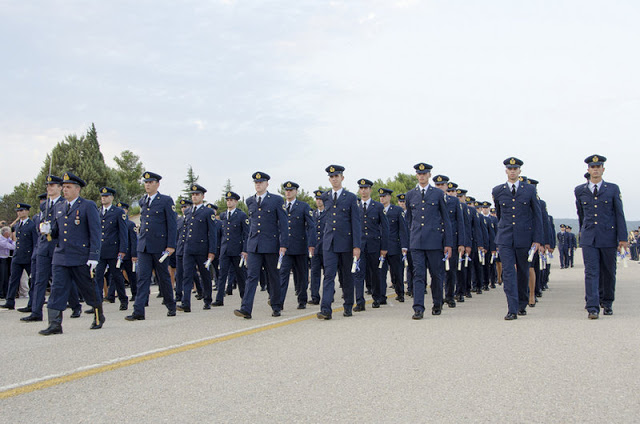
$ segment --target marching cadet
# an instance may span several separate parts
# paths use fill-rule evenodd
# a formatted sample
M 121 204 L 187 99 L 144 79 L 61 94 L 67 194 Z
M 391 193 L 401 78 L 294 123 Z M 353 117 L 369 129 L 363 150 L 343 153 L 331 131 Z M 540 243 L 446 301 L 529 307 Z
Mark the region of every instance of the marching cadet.
M 580 226 L 581 244 L 585 269 L 585 283 L 586 307 L 589 319 L 598 319 L 601 307 L 604 315 L 613 315 L 612 304 L 614 300 L 616 276 L 616 252 L 628 248 L 626 222 L 623 209 L 622 196 L 619 187 L 615 184 L 604 181 L 602 177 L 605 170 L 604 165 L 606 158 L 600 155 L 591 155 L 585 159 L 590 177 L 590 182 L 578 186 L 574 189 L 577 210 Z
M 184 245 L 185 239 L 185 216 L 189 208 L 192 208 L 193 202 L 188 199 L 181 199 L 179 202 L 182 215 L 178 217 L 176 221 L 177 235 L 176 250 L 175 254 L 176 258 L 175 277 L 175 298 L 181 300 L 183 296 L 183 275 L 184 277 L 183 268 Z
M 490 243 L 491 257 L 486 259 L 485 261 L 487 265 L 489 287 L 495 290 L 497 277 L 496 270 L 497 252 L 495 244 L 495 235 L 497 228 L 498 221 L 495 215 L 495 209 L 490 207 L 492 206 L 491 202 L 484 201 L 482 205 L 482 214 L 486 219 L 490 221 Z M 494 213 L 491 213 L 492 209 Z
M 557 237 L 558 243 L 557 243 L 559 254 L 561 269 L 564 269 L 568 267 L 567 264 L 568 239 L 566 231 L 566 227 L 565 224 L 560 224 L 560 233 L 557 233 Z
M 121 264 L 125 257 L 128 245 L 127 215 L 121 208 L 113 205 L 113 200 L 116 193 L 114 189 L 107 187 L 102 187 L 100 190 L 102 207 L 100 212 L 102 233 L 100 259 L 95 271 L 95 280 L 98 299 L 102 302 L 103 296 L 103 290 L 106 267 L 108 266 L 111 279 L 109 286 L 114 286 L 117 292 L 120 303 L 120 310 L 128 310 L 128 297 L 127 297 L 121 268 Z
M 0 308 L 10 309 L 11 310 L 15 309 L 15 299 L 19 288 L 22 275 L 26 271 L 27 275 L 31 276 L 31 264 L 32 256 L 37 246 L 38 234 L 35 223 L 29 217 L 29 212 L 31 205 L 24 203 L 17 203 L 15 209 L 17 216 L 16 223 L 13 228 L 15 235 L 15 248 L 10 270 L 10 277 L 5 304 L 0 305 Z
M 308 298 L 307 291 L 309 283 L 308 257 L 312 258 L 315 253 L 316 235 L 315 222 L 311 208 L 306 202 L 297 201 L 296 197 L 298 192 L 299 185 L 289 180 L 283 184 L 286 202 L 284 206 L 287 216 L 289 244 L 280 269 L 281 302 L 283 306 L 288 288 L 291 270 L 298 277 L 293 279 L 299 283 L 296 289 L 298 305 L 296 309 L 305 309 Z
M 128 210 L 129 212 L 129 204 L 122 202 L 118 202 L 117 206 L 122 209 L 126 216 L 127 238 L 128 241 L 125 256 L 122 262 L 122 268 L 126 273 L 131 291 L 131 301 L 134 301 L 137 293 L 137 274 L 134 269 L 134 264 L 137 263 L 137 235 L 135 223 L 129 219 Z M 111 291 L 116 289 L 114 288 L 110 288 L 109 293 L 109 298 L 114 298 L 114 293 Z
M 502 285 L 502 264 L 500 259 L 499 252 L 496 251 L 495 266 L 495 272 L 498 285 Z M 494 227 L 496 231 L 497 236 L 498 220 L 495 207 L 490 208 L 490 213 L 494 221 Z M 497 250 L 497 245 L 496 248 Z
M 386 282 L 381 282 L 378 262 L 386 260 L 388 250 L 389 226 L 382 204 L 371 199 L 371 194 L 373 182 L 363 178 L 358 181 L 360 197 L 361 197 L 360 208 L 362 223 L 362 235 L 360 261 L 359 268 L 354 276 L 356 300 L 356 305 L 353 309 L 354 312 L 365 311 L 364 291 L 365 277 L 371 283 L 373 303 L 371 307 L 376 308 L 387 303 L 386 292 Z
M 534 256 L 534 260 L 531 264 L 535 275 L 535 297 L 538 298 L 542 296 L 542 291 L 544 275 L 545 271 L 540 269 L 540 261 L 544 260 L 540 257 L 550 250 L 551 240 L 554 236 L 551 232 L 549 224 L 549 217 L 546 202 L 537 195 L 540 206 L 542 217 L 543 245 L 544 243 L 545 251 Z M 530 178 L 526 178 L 527 182 L 536 188 L 536 194 L 539 182 L 537 180 Z M 530 306 L 535 305 L 536 299 L 533 304 L 530 301 Z
M 247 278 L 241 308 L 234 311 L 235 315 L 247 319 L 251 318 L 256 289 L 260 279 L 260 273 L 263 266 L 267 275 L 272 316 L 277 317 L 281 316 L 282 304 L 281 287 L 278 276 L 278 263 L 285 254 L 288 247 L 288 237 L 287 218 L 283 207 L 284 203 L 282 196 L 267 192 L 270 176 L 262 172 L 255 172 L 252 176 L 256 191 L 255 195 L 247 198 L 246 204 L 249 211 L 249 232 L 245 248 L 242 253 L 247 263 Z
M 556 248 L 556 241 L 555 234 L 556 234 L 554 221 L 553 216 L 549 215 L 548 217 L 549 219 L 550 241 L 550 249 L 549 251 L 552 255 Z M 551 261 L 547 259 L 546 267 L 543 279 L 543 283 L 542 290 L 544 291 L 548 289 L 548 285 L 550 274 L 551 265 Z
M 478 202 L 480 207 L 480 212 L 479 217 L 481 221 L 487 229 L 487 243 L 485 246 L 484 260 L 481 264 L 483 279 L 483 290 L 488 291 L 491 283 L 492 288 L 495 288 L 494 280 L 491 280 L 491 258 L 496 254 L 495 237 L 495 233 L 496 227 L 492 219 L 489 214 L 489 210 L 491 203 L 487 201 L 481 201 L 483 202 Z
M 317 315 L 317 319 L 326 320 L 332 319 L 332 307 L 335 291 L 335 280 L 337 273 L 341 272 L 344 304 L 343 316 L 351 318 L 354 301 L 354 288 L 352 268 L 352 264 L 360 259 L 360 249 L 362 238 L 361 216 L 356 195 L 343 188 L 344 174 L 345 167 L 338 165 L 330 165 L 325 170 L 329 177 L 329 181 L 332 188 L 323 194 L 322 199 L 325 206 L 327 217 L 323 236 L 324 274 L 321 310 Z
M 472 268 L 469 276 L 471 279 L 470 284 L 473 291 L 477 294 L 482 294 L 482 290 L 484 278 L 481 262 L 480 253 L 485 254 L 488 249 L 488 231 L 479 211 L 479 205 L 475 198 L 471 196 L 467 196 L 467 203 L 472 212 L 473 225 L 474 225 L 477 231 L 477 237 L 474 238 L 475 243 L 472 247 L 471 258 L 471 264 Z
M 321 272 L 324 268 L 323 261 L 323 234 L 327 216 L 322 198 L 323 192 L 317 189 L 314 193 L 317 208 L 313 212 L 313 217 L 316 224 L 316 230 L 314 239 L 315 243 L 314 255 L 311 259 L 311 267 L 310 288 L 311 300 L 308 301 L 309 304 L 316 305 L 320 305 L 320 298 Z
M 413 262 L 411 256 L 411 252 L 409 249 L 406 255 L 406 262 L 405 266 L 406 270 L 406 276 L 407 288 L 406 295 L 412 298 L 413 294 Z M 406 193 L 401 193 L 396 195 L 398 202 L 398 206 L 402 207 L 402 214 L 407 232 L 407 246 L 411 245 L 410 244 L 410 236 L 407 225 L 406 218 Z
M 174 203 L 171 197 L 160 194 L 158 190 L 162 176 L 152 172 L 144 172 L 143 178 L 146 194 L 140 201 L 141 210 L 137 252 L 138 263 L 137 261 L 138 283 L 137 294 L 132 315 L 128 315 L 125 319 L 129 321 L 145 320 L 145 308 L 149 299 L 152 272 L 155 271 L 158 282 L 159 289 L 164 298 L 164 303 L 168 310 L 167 316 L 172 317 L 176 315 L 176 306 L 167 263 L 165 259 L 174 253 L 177 239 L 176 230 L 176 216 Z
M 235 276 L 241 298 L 245 296 L 246 266 L 240 266 L 242 255 L 245 248 L 249 232 L 249 221 L 247 215 L 241 210 L 237 208 L 240 197 L 236 192 L 228 191 L 225 197 L 227 206 L 227 210 L 221 214 L 222 232 L 222 237 L 220 255 L 220 272 L 219 283 L 216 299 L 212 306 L 224 306 L 225 289 L 224 285 L 229 275 L 233 273 Z M 226 295 L 230 295 L 231 289 L 227 289 Z
M 407 214 L 407 220 L 410 237 L 410 249 L 412 254 L 414 277 L 414 312 L 413 319 L 422 319 L 424 314 L 424 293 L 426 282 L 426 272 L 428 268 L 431 277 L 432 296 L 433 302 L 432 315 L 441 315 L 443 295 L 443 284 L 442 279 L 444 272 L 443 258 L 452 256 L 453 239 L 446 202 L 441 192 L 429 184 L 432 166 L 421 162 L 414 166 L 418 180 L 417 186 L 406 194 Z
M 211 264 L 210 268 L 210 272 L 213 282 L 215 285 L 214 289 L 217 289 L 219 277 L 219 258 L 221 246 L 222 238 L 222 224 L 218 218 L 218 206 L 214 203 L 207 203 L 207 207 L 212 209 L 216 218 L 213 222 L 214 222 L 216 236 L 217 242 L 216 250 L 214 259 Z M 223 281 L 222 286 L 224 290 L 225 284 Z
M 455 190 L 454 183 L 450 182 L 449 177 L 444 175 L 438 175 L 433 178 L 436 187 L 444 192 L 445 196 L 445 201 L 451 226 L 453 243 L 458 248 L 452 249 L 452 253 L 447 260 L 449 263 L 449 270 L 444 273 L 445 282 L 444 301 L 451 308 L 456 307 L 455 294 L 457 267 L 459 257 L 465 253 L 465 246 L 470 245 L 470 241 L 466 240 L 464 216 L 464 209 L 455 195 Z
M 388 250 L 381 274 L 381 283 L 382 287 L 386 287 L 386 279 L 387 269 L 389 269 L 392 283 L 396 293 L 396 300 L 403 303 L 404 301 L 403 257 L 406 257 L 408 250 L 408 241 L 406 225 L 403 215 L 403 209 L 399 206 L 391 205 L 391 195 L 394 191 L 385 187 L 378 190 L 380 200 L 389 224 L 389 235 Z
M 203 206 L 204 194 L 208 191 L 199 184 L 192 184 L 191 189 L 191 199 L 194 205 L 187 210 L 184 220 L 184 234 L 183 273 L 182 286 L 183 292 L 182 303 L 176 308 L 186 313 L 191 312 L 191 295 L 196 268 L 199 271 L 203 287 L 203 310 L 211 309 L 212 297 L 212 278 L 209 270 L 217 252 L 218 239 L 217 228 L 215 224 L 216 216 L 213 209 Z
M 74 283 L 87 304 L 94 308 L 94 319 L 90 329 L 101 329 L 105 320 L 101 299 L 97 295 L 92 274 L 95 270 L 100 256 L 101 246 L 101 233 L 99 213 L 94 203 L 80 197 L 81 188 L 86 185 L 85 181 L 70 172 L 63 174 L 63 194 L 66 202 L 53 208 L 55 212 L 51 222 L 43 222 L 40 226 L 41 234 L 51 234 L 53 240 L 57 238 L 57 245 L 54 250 L 52 263 L 53 267 L 53 281 L 47 305 L 49 327 L 38 332 L 42 335 L 63 334 L 62 326 L 63 312 L 66 308 L 71 287 Z
M 497 216 L 499 220 L 496 241 L 503 265 L 503 275 L 504 289 L 508 304 L 508 312 L 504 320 L 515 320 L 520 315 L 526 315 L 526 307 L 528 303 L 527 291 L 529 275 L 529 267 L 528 256 L 530 251 L 544 252 L 542 229 L 542 216 L 539 203 L 533 186 L 519 182 L 519 177 L 523 161 L 514 157 L 509 157 L 503 162 L 506 168 L 505 172 L 508 178 L 507 182 L 493 188 L 492 192 Z
M 28 322 L 35 322 L 43 320 L 43 308 L 45 301 L 46 289 L 52 274 L 52 256 L 57 242 L 48 235 L 39 233 L 36 250 L 36 266 L 32 275 L 33 279 L 33 288 L 30 296 L 28 308 L 31 315 L 21 318 L 21 321 Z M 46 186 L 45 203 L 40 205 L 41 212 L 38 224 L 44 222 L 51 222 L 55 215 L 55 208 L 65 200 L 61 197 L 62 183 L 62 178 L 52 175 L 48 175 L 46 179 Z
M 458 260 L 461 261 L 460 268 L 456 270 L 456 280 L 455 295 L 457 303 L 463 303 L 466 297 L 471 298 L 471 269 L 467 260 L 471 252 L 474 241 L 478 236 L 478 226 L 474 224 L 471 208 L 467 207 L 466 200 L 467 189 L 459 188 L 454 182 L 452 191 L 448 189 L 447 195 L 456 196 L 461 206 L 462 211 L 465 236 L 465 247 L 464 252 L 459 254 Z
M 576 234 L 572 233 L 572 229 L 571 225 L 566 227 L 568 239 L 567 260 L 567 267 L 574 268 L 574 254 L 577 247 L 577 243 Z

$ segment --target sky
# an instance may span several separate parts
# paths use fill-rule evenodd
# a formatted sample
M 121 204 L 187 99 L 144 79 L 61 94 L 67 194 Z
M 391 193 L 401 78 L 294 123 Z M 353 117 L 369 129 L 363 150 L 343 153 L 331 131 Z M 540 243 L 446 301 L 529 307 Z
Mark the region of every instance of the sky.
M 621 186 L 627 220 L 640 220 L 640 198 L 637 186 L 640 128 L 640 57 L 638 53 L 640 1 L 454 1 L 353 1 L 229 1 L 14 1 L 0 0 L 0 52 L 4 60 L 0 70 L 0 136 L 3 161 L 0 195 L 9 193 L 17 183 L 33 180 L 51 148 L 69 134 L 83 134 L 93 121 L 108 165 L 115 166 L 112 158 L 126 148 L 138 154 L 146 169 L 163 175 L 160 191 L 177 197 L 190 164 L 213 199 L 219 197 L 228 178 L 239 195 L 253 194 L 252 173 L 259 170 L 272 176 L 270 191 L 290 179 L 309 191 L 329 183 L 324 169 L 330 164 L 345 165 L 345 187 L 356 192 L 358 178 L 386 179 L 400 172 L 411 173 L 417 161 L 434 165 L 433 174 L 445 174 L 479 200 L 490 200 L 491 187 L 506 181 L 502 161 L 512 155 L 524 160 L 522 174 L 540 180 L 539 192 L 556 218 L 576 217 L 573 188 L 584 181 L 585 158 L 594 153 L 608 158 L 604 178 Z

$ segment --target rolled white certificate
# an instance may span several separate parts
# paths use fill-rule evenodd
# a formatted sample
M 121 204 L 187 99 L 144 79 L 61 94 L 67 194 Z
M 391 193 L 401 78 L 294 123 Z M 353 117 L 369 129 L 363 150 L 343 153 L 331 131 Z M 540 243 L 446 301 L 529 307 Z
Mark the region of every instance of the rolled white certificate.
M 121 268 L 122 260 L 120 257 L 118 257 L 116 265 L 116 268 L 120 269 Z
M 135 273 L 136 271 L 137 262 L 133 262 L 132 268 L 132 272 Z
M 460 271 L 461 271 L 462 261 L 463 260 L 458 260 L 457 270 Z
M 209 269 L 209 268 L 211 264 L 211 259 L 206 259 L 208 260 L 204 263 L 205 267 L 205 268 Z
M 529 252 L 528 261 L 528 262 L 532 262 L 536 251 L 536 249 L 532 247 Z
M 239 268 L 242 268 L 245 263 L 245 259 L 244 256 L 241 256 L 241 259 L 239 263 Z
M 168 251 L 164 251 L 163 254 L 159 260 L 160 263 L 164 262 L 164 260 L 165 260 L 169 257 L 169 253 Z
M 469 256 L 467 253 L 465 256 L 465 268 L 468 267 Z
M 278 270 L 282 268 L 281 267 L 283 259 L 283 255 L 281 254 L 279 257 L 277 265 L 277 268 Z
M 379 269 L 382 269 L 385 259 L 385 258 L 381 256 L 379 259 Z
M 356 257 L 354 255 L 353 260 L 351 271 L 351 273 L 355 273 L 357 269 L 357 261 L 358 261 Z
M 450 271 L 450 264 L 448 258 L 445 258 L 445 271 Z

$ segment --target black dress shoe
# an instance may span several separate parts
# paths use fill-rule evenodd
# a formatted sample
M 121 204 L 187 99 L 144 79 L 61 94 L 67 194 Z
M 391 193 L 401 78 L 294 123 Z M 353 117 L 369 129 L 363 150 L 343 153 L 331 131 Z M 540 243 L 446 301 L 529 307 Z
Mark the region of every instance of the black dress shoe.
M 15 308 L 15 306 L 12 306 L 6 304 L 6 303 L 1 305 L 0 304 L 0 308 L 12 310 L 16 309 Z
M 517 314 L 520 316 L 524 316 L 527 315 L 527 311 L 523 309 L 524 310 L 519 310 Z
M 464 295 L 458 295 L 456 301 L 457 299 L 457 302 L 461 303 L 465 301 L 465 299 Z
M 448 308 L 455 308 L 456 306 L 456 302 L 452 300 L 448 302 L 447 301 L 447 305 L 450 307 Z
M 126 316 L 125 319 L 125 320 L 130 321 L 141 320 L 145 320 L 145 316 L 140 315 L 136 315 L 134 312 L 134 314 Z
M 412 319 L 415 320 L 419 320 L 423 319 L 423 312 L 419 311 L 417 311 L 413 314 Z
M 203 296 L 199 294 L 198 294 L 194 297 L 198 300 L 202 300 L 203 298 Z
M 368 288 L 365 293 L 368 295 L 371 295 L 372 293 Z
M 183 312 L 188 313 L 190 313 L 191 312 L 191 308 L 183 305 L 176 305 L 176 309 Z
M 378 308 L 380 307 L 380 303 L 378 301 L 374 301 L 372 304 L 372 308 Z
M 30 307 L 24 307 L 22 308 L 18 308 L 17 310 L 18 312 L 27 313 L 31 313 L 32 311 Z
M 136 297 L 134 294 L 130 299 L 131 302 L 135 302 L 136 298 Z
M 358 312 L 365 311 L 365 307 L 366 306 L 359 304 L 353 308 L 353 312 Z
M 381 305 L 386 305 L 388 304 L 387 301 L 386 297 L 378 303 Z
M 122 303 L 121 302 L 119 309 L 121 311 L 127 310 L 128 308 L 128 304 Z
M 439 306 L 436 306 L 432 307 L 432 315 L 441 315 L 441 307 Z
M 161 293 L 158 293 L 156 297 L 157 298 L 161 298 L 162 297 Z
M 81 317 L 81 309 L 80 309 L 73 311 L 71 315 L 70 314 L 70 318 L 77 318 Z
M 534 307 L 537 305 L 534 303 L 532 304 L 527 305 L 530 307 Z
M 211 304 L 206 303 L 206 304 L 203 305 L 203 310 L 210 310 L 211 308 Z
M 106 299 L 108 303 L 115 303 L 115 299 L 112 299 L 108 298 Z
M 298 304 L 297 309 L 302 310 L 302 309 L 306 309 L 306 303 L 304 302 L 302 302 Z
M 346 317 L 351 317 L 353 315 L 352 312 L 353 311 L 346 311 L 346 310 L 343 312 L 343 316 Z
M 33 315 L 31 315 L 24 317 L 20 318 L 21 321 L 26 322 L 32 322 L 43 321 L 43 319 L 42 317 L 38 317 Z
M 597 312 L 589 312 L 588 315 L 588 319 L 598 319 L 599 317 L 599 313 Z
M 279 317 L 281 316 L 281 312 L 279 311 L 273 311 L 272 313 L 272 317 Z
M 242 317 L 246 319 L 251 319 L 251 314 L 240 309 L 236 309 L 238 310 L 234 310 L 234 314 L 239 317 Z
M 468 298 L 472 298 L 472 294 L 469 292 L 465 294 L 465 297 Z
M 503 318 L 506 320 L 515 320 L 517 319 L 517 315 L 514 313 L 509 313 Z
M 308 304 L 313 305 L 319 305 L 320 303 L 320 301 L 318 300 L 311 300 L 307 302 Z
M 496 287 L 495 283 L 491 283 L 490 288 L 495 289 Z
M 175 317 L 176 315 L 176 310 L 169 310 L 167 313 L 167 317 Z
M 86 314 L 94 314 L 94 308 L 91 308 L 86 310 L 83 312 Z
M 482 294 L 482 289 L 478 288 L 475 292 L 477 294 Z
M 603 315 L 613 315 L 613 311 L 611 307 L 605 307 L 603 311 Z
M 331 320 L 332 318 L 331 314 L 327 314 L 322 312 L 320 312 L 316 314 L 317 318 L 323 320 Z
M 105 319 L 104 315 L 100 315 L 96 321 L 95 317 L 90 328 L 90 329 L 94 330 L 97 329 L 101 329 L 105 320 Z
M 221 306 L 224 306 L 224 303 L 221 301 L 216 301 L 212 303 L 211 306 L 217 307 Z
M 405 300 L 403 296 L 398 296 L 394 299 L 397 301 L 401 303 L 403 303 Z
M 231 291 L 227 291 L 224 293 L 228 296 L 234 295 L 233 294 L 233 292 Z
M 487 291 L 489 291 L 489 287 L 490 286 L 486 285 L 482 287 L 482 290 Z
M 51 324 L 48 328 L 40 331 L 39 330 L 39 334 L 47 336 L 50 335 L 59 334 L 63 334 L 63 331 L 61 326 L 51 326 Z
M 413 297 L 413 293 L 411 291 L 407 291 L 406 294 L 406 296 L 411 297 Z

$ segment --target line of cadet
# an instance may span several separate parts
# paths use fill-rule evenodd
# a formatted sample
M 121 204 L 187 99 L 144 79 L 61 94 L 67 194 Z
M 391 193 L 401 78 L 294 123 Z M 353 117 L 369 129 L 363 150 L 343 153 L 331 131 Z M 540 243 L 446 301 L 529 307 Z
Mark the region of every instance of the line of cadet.
M 87 303 L 94 318 L 90 329 L 100 329 L 105 321 L 102 304 L 105 272 L 109 275 L 108 298 L 113 302 L 117 292 L 121 311 L 129 308 L 122 271 L 126 272 L 132 290 L 133 312 L 124 318 L 129 321 L 144 320 L 154 274 L 169 317 L 176 317 L 176 310 L 191 313 L 194 283 L 205 310 L 224 305 L 224 299 L 237 285 L 242 302 L 233 314 L 250 320 L 258 285 L 267 290 L 273 317 L 281 316 L 292 271 L 298 309 L 305 309 L 307 304 L 320 305 L 319 320 L 332 319 L 336 275 L 342 288 L 343 316 L 365 311 L 365 291 L 372 296 L 374 309 L 387 304 L 386 276 L 389 272 L 398 302 L 405 302 L 405 295 L 413 296 L 413 320 L 424 318 L 428 270 L 431 283 L 432 315 L 441 315 L 444 303 L 450 308 L 503 282 L 508 308 L 505 320 L 514 320 L 527 314 L 548 287 L 550 267 L 549 257 L 556 247 L 554 224 L 537 192 L 538 181 L 520 175 L 523 161 L 512 156 L 504 161 L 507 182 L 492 188 L 494 210 L 489 201 L 477 201 L 444 174 L 431 177 L 432 165 L 422 162 L 413 166 L 419 183 L 407 193 L 397 194 L 399 206 L 391 205 L 392 189 L 379 188 L 380 203 L 371 198 L 373 182 L 365 178 L 358 180 L 359 197 L 343 188 L 345 168 L 336 164 L 325 168 L 332 188 L 326 192 L 315 191 L 316 209 L 296 199 L 299 185 L 291 180 L 284 183 L 285 198 L 267 191 L 270 176 L 262 171 L 252 174 L 256 193 L 246 199 L 248 215 L 236 207 L 241 196 L 231 191 L 226 194 L 227 210 L 217 219 L 214 205 L 204 203 L 205 188 L 195 183 L 191 188 L 191 200 L 181 200 L 183 216 L 177 219 L 172 198 L 158 192 L 161 176 L 150 171 L 142 175 L 146 194 L 139 202 L 141 210 L 139 231 L 127 215 L 128 204 L 114 204 L 115 189 L 101 187 L 101 208 L 79 196 L 86 183 L 73 173 L 47 177 L 47 193 L 41 196 L 40 213 L 28 219 L 29 204 L 17 204 L 15 252 L 4 309 L 14 309 L 18 283 L 24 270 L 31 276 L 29 303 L 21 312 L 31 312 L 22 321 L 41 321 L 46 288 L 51 278 L 51 293 L 47 303 L 49 327 L 39 334 L 62 334 L 62 312 L 70 305 L 73 317 L 80 317 L 80 297 Z M 586 308 L 590 319 L 597 319 L 601 307 L 611 316 L 615 287 L 616 251 L 629 247 L 619 187 L 602 180 L 606 158 L 596 154 L 586 158 L 588 182 L 574 189 L 581 230 L 581 244 L 585 265 Z M 563 225 L 558 237 L 562 268 L 570 266 L 574 246 Z M 217 274 L 217 295 L 213 300 L 213 274 Z M 404 291 L 405 267 L 408 286 Z

